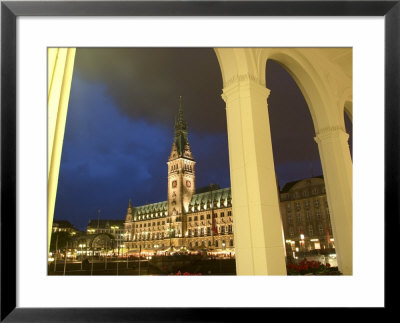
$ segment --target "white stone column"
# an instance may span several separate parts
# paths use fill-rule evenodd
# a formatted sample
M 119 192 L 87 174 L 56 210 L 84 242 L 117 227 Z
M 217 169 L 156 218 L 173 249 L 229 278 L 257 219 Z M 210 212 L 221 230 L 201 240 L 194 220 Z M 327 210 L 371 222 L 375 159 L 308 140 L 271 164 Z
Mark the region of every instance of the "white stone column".
M 226 103 L 227 122 L 232 193 L 232 211 L 234 219 L 236 266 L 238 275 L 286 275 L 284 241 L 282 229 L 271 140 L 267 100 L 269 90 L 249 74 L 237 76 L 225 84 L 222 96 Z
M 340 127 L 331 127 L 322 129 L 315 138 L 318 146 L 323 170 L 332 226 L 339 270 L 345 275 L 352 275 L 352 264 L 353 260 L 352 253 L 353 248 L 352 239 L 352 164 L 348 142 L 349 135 Z
M 75 48 L 49 48 L 48 51 L 48 144 L 48 235 L 48 247 L 49 249 L 53 220 L 55 203 L 57 191 L 58 179 L 65 128 L 69 98 L 76 50 Z

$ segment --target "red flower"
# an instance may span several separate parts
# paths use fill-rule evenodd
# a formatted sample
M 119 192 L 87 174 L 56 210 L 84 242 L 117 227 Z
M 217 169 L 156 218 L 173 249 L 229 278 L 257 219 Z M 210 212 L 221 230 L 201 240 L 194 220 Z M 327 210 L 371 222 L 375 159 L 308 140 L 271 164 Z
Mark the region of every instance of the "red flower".
M 326 265 L 327 268 L 330 268 L 331 266 L 328 262 Z

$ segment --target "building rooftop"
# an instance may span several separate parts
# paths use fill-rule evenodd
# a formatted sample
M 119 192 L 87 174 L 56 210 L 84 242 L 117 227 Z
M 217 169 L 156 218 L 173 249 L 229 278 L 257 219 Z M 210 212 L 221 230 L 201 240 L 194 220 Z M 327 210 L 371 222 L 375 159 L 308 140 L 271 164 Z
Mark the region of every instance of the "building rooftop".
M 95 219 L 91 219 L 88 224 L 87 227 L 90 228 L 96 228 L 98 227 L 102 229 L 107 229 L 111 227 L 112 226 L 118 226 L 123 227 L 124 221 L 124 220 L 105 219 L 101 220 Z
M 53 223 L 53 227 L 64 228 L 74 228 L 74 227 L 69 221 L 65 220 L 54 220 Z
M 314 178 L 318 178 L 323 179 L 323 176 L 321 175 L 319 176 L 315 176 L 310 178 L 302 179 L 291 182 L 286 183 L 284 187 L 280 190 L 280 193 L 286 193 L 292 189 L 296 184 L 302 181 L 307 180 Z

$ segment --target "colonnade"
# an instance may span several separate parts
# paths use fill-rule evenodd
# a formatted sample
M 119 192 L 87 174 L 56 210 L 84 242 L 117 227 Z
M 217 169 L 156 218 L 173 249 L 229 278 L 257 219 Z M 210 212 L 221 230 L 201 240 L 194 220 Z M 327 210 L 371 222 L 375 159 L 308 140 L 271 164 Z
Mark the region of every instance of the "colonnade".
M 265 82 L 266 63 L 268 59 L 274 59 L 283 65 L 296 81 L 306 100 L 313 120 L 318 147 L 322 165 L 337 255 L 339 270 L 346 275 L 352 275 L 352 164 L 348 142 L 348 135 L 345 131 L 343 114 L 346 102 L 351 102 L 352 84 L 351 70 L 352 66 L 352 56 L 351 49 L 317 49 L 307 48 L 301 49 L 269 48 L 222 48 L 215 49 L 221 69 L 224 84 L 222 96 L 226 103 L 226 108 L 233 207 L 237 274 L 242 275 L 286 275 L 284 240 L 279 207 L 279 199 L 277 190 L 272 148 L 267 99 L 270 93 Z M 347 104 L 347 109 L 351 109 L 351 105 Z

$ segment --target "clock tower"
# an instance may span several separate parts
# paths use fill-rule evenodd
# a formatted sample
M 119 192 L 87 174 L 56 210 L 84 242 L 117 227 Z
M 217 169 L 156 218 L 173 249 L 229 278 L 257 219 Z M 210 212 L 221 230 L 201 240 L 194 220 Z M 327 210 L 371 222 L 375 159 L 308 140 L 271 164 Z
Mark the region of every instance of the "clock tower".
M 180 102 L 179 106 L 178 119 L 175 123 L 175 134 L 170 156 L 167 163 L 168 167 L 168 228 L 170 237 L 177 238 L 184 237 L 186 229 L 184 215 L 188 209 L 188 206 L 192 197 L 195 192 L 195 162 L 191 152 L 187 134 L 187 126 L 183 118 L 182 97 L 180 97 Z M 180 246 L 182 244 L 177 241 Z M 173 246 L 177 246 L 176 242 Z

